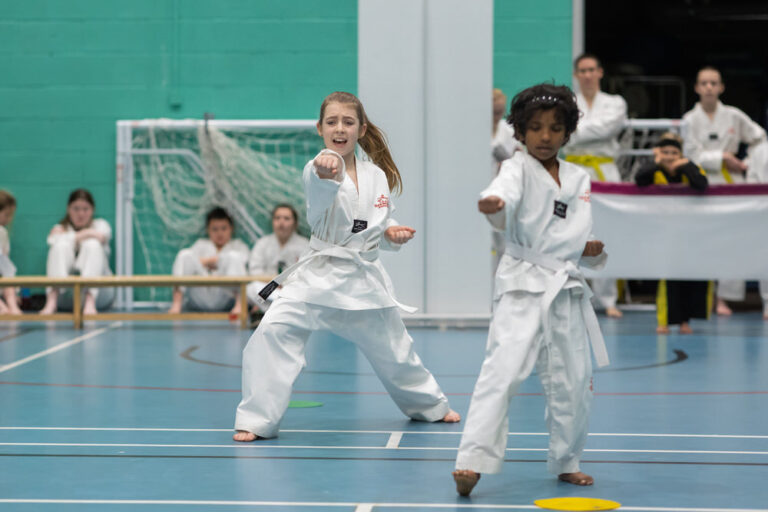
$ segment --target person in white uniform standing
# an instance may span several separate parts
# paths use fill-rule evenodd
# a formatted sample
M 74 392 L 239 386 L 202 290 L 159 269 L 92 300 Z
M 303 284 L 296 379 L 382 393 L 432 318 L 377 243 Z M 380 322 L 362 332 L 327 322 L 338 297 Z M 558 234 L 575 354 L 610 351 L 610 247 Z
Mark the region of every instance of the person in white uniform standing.
M 247 244 L 234 237 L 234 222 L 226 210 L 220 207 L 215 207 L 206 215 L 206 230 L 208 237 L 198 239 L 191 247 L 183 249 L 176 256 L 171 273 L 176 276 L 243 276 L 247 274 L 246 267 L 249 251 Z M 186 288 L 180 287 L 174 289 L 171 308 L 168 313 L 180 313 L 185 305 L 185 296 L 187 300 L 186 305 L 192 309 L 202 311 L 224 311 L 229 309 L 231 314 L 239 314 L 241 306 L 236 287 L 195 287 Z
M 85 277 L 92 277 L 112 275 L 109 265 L 109 244 L 112 232 L 109 224 L 106 220 L 94 217 L 95 202 L 90 192 L 84 189 L 76 189 L 69 196 L 65 217 L 50 230 L 47 241 L 49 248 L 47 260 L 47 277 L 64 277 L 75 274 Z M 96 314 L 98 310 L 110 308 L 114 298 L 114 288 L 91 288 L 83 290 L 83 314 Z M 73 306 L 72 289 L 50 288 L 46 294 L 46 302 L 40 314 L 53 314 L 57 309 L 70 310 Z
M 447 398 L 415 352 L 398 310 L 415 311 L 396 300 L 390 279 L 378 257 L 378 250 L 396 250 L 414 236 L 415 230 L 398 224 L 391 216 L 394 208 L 389 195 L 402 189 L 401 178 L 382 133 L 367 117 L 359 99 L 350 93 L 336 91 L 324 99 L 316 129 L 327 147 L 305 166 L 303 176 L 307 201 L 307 214 L 312 233 L 309 251 L 262 290 L 259 295 L 265 300 L 278 286 L 283 285 L 280 297 L 273 302 L 243 351 L 242 399 L 236 411 L 234 440 L 244 442 L 277 436 L 280 423 L 289 403 L 292 386 L 305 364 L 304 352 L 308 338 L 313 331 L 329 331 L 356 344 L 369 361 L 392 398 L 404 414 L 415 420 L 457 422 L 461 417 L 449 408 Z M 354 154 L 358 143 L 372 161 L 358 160 Z
M 595 181 L 620 182 L 621 176 L 615 162 L 620 150 L 618 138 L 627 118 L 627 103 L 621 96 L 604 93 L 600 89 L 600 82 L 604 73 L 598 57 L 591 54 L 583 54 L 574 60 L 574 75 L 579 85 L 579 91 L 576 95 L 578 107 L 582 114 L 577 130 L 571 135 L 570 140 L 563 150 L 568 161 L 584 167 Z M 596 305 L 610 317 L 621 317 L 622 313 L 616 306 L 618 295 L 617 282 L 613 279 L 593 279 L 592 284 L 595 296 Z
M 722 104 L 718 98 L 726 90 L 720 73 L 715 67 L 707 66 L 698 71 L 695 87 L 699 100 L 693 108 L 683 116 L 685 127 L 685 152 L 705 170 L 710 184 L 744 183 L 747 171 L 755 177 L 765 173 L 768 166 L 768 144 L 765 131 L 738 108 Z M 743 301 L 745 297 L 745 282 L 740 280 L 722 280 L 718 282 L 716 312 L 721 315 L 729 315 L 733 313 L 724 300 Z M 765 313 L 768 318 L 768 283 L 761 284 Z M 736 156 L 741 143 L 748 144 L 747 160 L 743 161 Z
M 492 225 L 505 231 L 507 249 L 498 267 L 494 289 L 493 311 L 484 361 L 473 393 L 453 475 L 459 494 L 468 496 L 483 473 L 501 472 L 508 439 L 508 407 L 519 386 L 535 367 L 547 398 L 546 419 L 550 437 L 548 467 L 560 480 L 577 485 L 591 485 L 594 478 L 581 472 L 579 461 L 586 439 L 592 392 L 590 342 L 600 367 L 609 362 L 594 310 L 590 302 L 591 292 L 578 266 L 582 264 L 595 268 L 603 266 L 607 258 L 602 242 L 593 239 L 589 175 L 580 167 L 557 158 L 559 150 L 576 128 L 579 114 L 574 96 L 569 87 L 539 84 L 521 92 L 514 98 L 509 119 L 519 140 L 525 144 L 528 153 L 519 152 L 504 163 L 497 178 L 481 194 L 478 207 Z
M 250 275 L 266 275 L 273 276 L 279 274 L 289 266 L 297 262 L 301 255 L 309 248 L 309 240 L 296 232 L 298 225 L 298 215 L 294 207 L 287 204 L 279 204 L 272 211 L 272 223 L 273 233 L 260 238 L 256 243 L 251 251 L 248 263 L 248 270 Z M 262 304 L 258 297 L 258 292 L 269 282 L 261 281 L 254 281 L 247 286 L 247 294 L 250 302 L 265 310 L 267 304 Z M 280 291 L 276 291 L 269 296 L 269 300 L 274 300 Z
M 10 241 L 6 227 L 12 222 L 16 209 L 16 198 L 9 192 L 4 190 L 0 190 L 0 277 L 14 277 L 16 274 L 16 268 L 10 258 Z M 22 311 L 19 307 L 19 301 L 14 287 L 4 287 L 2 290 L 2 298 L 0 298 L 0 313 L 7 314 L 21 315 Z

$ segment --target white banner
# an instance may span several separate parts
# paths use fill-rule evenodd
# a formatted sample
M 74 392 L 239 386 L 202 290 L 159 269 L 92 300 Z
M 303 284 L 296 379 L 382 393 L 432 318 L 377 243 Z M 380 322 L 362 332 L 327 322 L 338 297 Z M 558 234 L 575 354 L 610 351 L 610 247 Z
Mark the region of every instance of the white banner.
M 631 184 L 605 183 L 593 182 L 591 197 L 595 237 L 604 242 L 609 256 L 605 269 L 599 272 L 584 272 L 590 276 L 639 279 L 740 279 L 751 280 L 768 278 L 768 185 L 714 185 L 702 194 L 684 186 L 652 186 L 641 188 Z

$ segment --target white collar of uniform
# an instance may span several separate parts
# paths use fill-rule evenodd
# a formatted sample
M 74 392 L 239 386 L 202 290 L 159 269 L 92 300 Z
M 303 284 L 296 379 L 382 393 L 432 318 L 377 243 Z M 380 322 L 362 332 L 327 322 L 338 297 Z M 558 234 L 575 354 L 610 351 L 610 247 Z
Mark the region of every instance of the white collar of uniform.
M 724 111 L 725 107 L 723 103 L 719 99 L 716 104 L 714 115 L 713 117 L 716 118 L 720 113 Z M 700 101 L 695 104 L 695 109 L 699 111 L 701 115 L 705 116 L 705 117 L 709 118 Z
M 546 173 L 546 179 L 551 179 L 547 170 L 543 166 L 540 161 L 526 152 L 516 152 L 522 154 L 525 164 L 529 165 L 538 172 Z M 563 177 L 568 175 L 571 170 L 571 164 L 559 158 L 558 159 L 559 167 L 558 172 L 561 183 L 562 184 Z

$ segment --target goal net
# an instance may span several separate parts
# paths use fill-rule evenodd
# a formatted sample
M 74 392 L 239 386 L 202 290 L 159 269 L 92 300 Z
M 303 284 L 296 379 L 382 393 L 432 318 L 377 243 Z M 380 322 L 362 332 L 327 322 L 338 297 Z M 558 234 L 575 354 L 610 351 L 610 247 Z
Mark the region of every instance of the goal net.
M 301 175 L 304 165 L 323 148 L 322 139 L 316 134 L 315 121 L 244 121 L 144 120 L 140 121 L 118 121 L 116 264 L 117 274 L 169 274 L 177 252 L 205 234 L 205 216 L 210 209 L 217 206 L 225 208 L 235 221 L 235 235 L 251 246 L 263 235 L 271 232 L 271 211 L 277 204 L 288 203 L 299 212 L 299 232 L 308 236 L 309 229 L 306 223 L 304 191 Z M 135 303 L 156 303 L 171 300 L 169 288 L 124 290 L 121 306 L 131 308 Z

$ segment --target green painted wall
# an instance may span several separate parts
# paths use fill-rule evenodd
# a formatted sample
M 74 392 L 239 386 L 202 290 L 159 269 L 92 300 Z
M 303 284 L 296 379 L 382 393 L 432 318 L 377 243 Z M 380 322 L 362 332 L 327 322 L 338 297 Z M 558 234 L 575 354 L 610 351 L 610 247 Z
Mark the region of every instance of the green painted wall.
M 9 190 L 18 198 L 17 214 L 11 229 L 12 257 L 21 274 L 45 274 L 46 233 L 63 216 L 69 191 L 84 186 L 94 192 L 98 214 L 114 224 L 115 200 L 115 120 L 122 119 L 166 117 L 173 118 L 201 118 L 204 112 L 214 112 L 217 118 L 315 118 L 322 98 L 334 89 L 357 91 L 357 1 L 277 0 L 132 0 L 125 2 L 94 0 L 27 0 L 0 2 L 0 186 Z
M 572 37 L 572 0 L 494 0 L 494 87 L 502 89 L 510 100 L 518 91 L 537 83 L 554 80 L 558 84 L 571 85 Z

